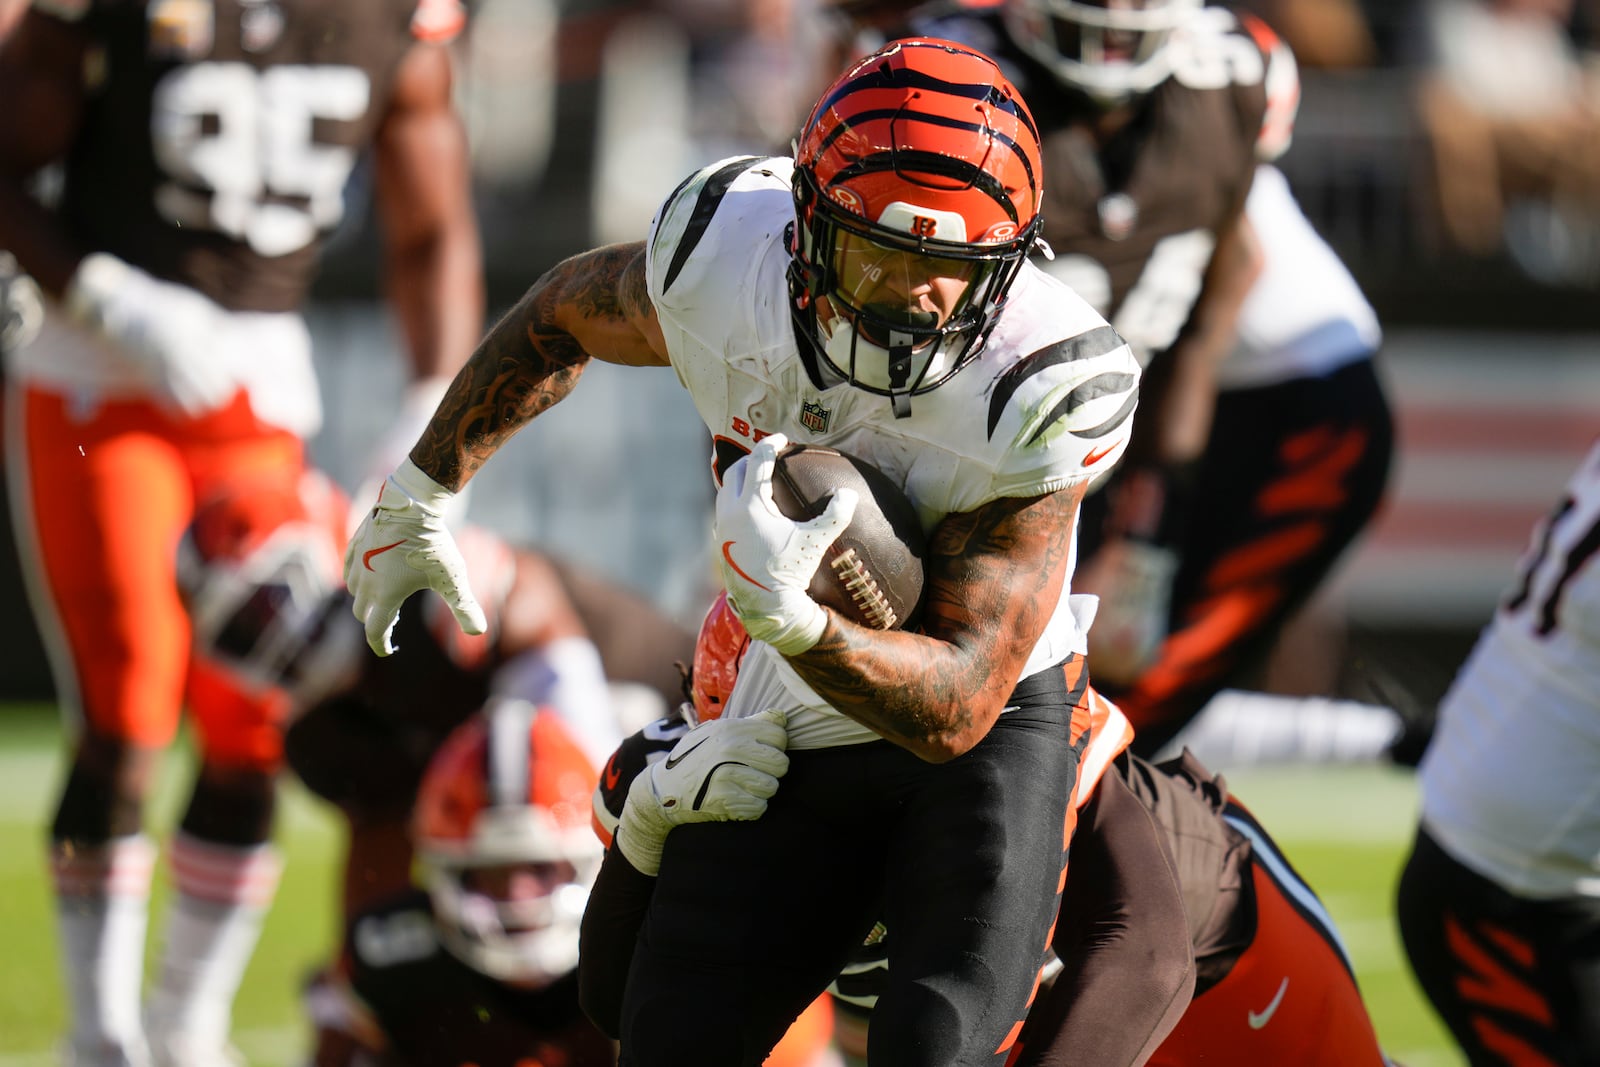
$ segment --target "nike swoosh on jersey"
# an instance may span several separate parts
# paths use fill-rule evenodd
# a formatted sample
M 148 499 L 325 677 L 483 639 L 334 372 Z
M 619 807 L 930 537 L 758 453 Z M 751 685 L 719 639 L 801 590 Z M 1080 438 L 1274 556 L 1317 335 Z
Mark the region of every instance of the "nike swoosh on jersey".
M 1268 1024 L 1280 1005 L 1286 992 L 1289 981 L 1288 977 L 1284 977 L 1272 1001 L 1260 1012 L 1251 1011 L 1247 1013 L 1247 1022 L 1251 1029 L 1258 1030 Z
M 1117 442 L 1096 450 L 1093 450 L 1085 455 L 1082 462 L 1084 466 L 1090 466 L 1102 459 L 1115 449 Z
M 406 538 L 391 544 L 370 550 L 363 554 L 363 565 L 370 571 L 374 571 L 371 562 L 374 557 L 406 543 Z
M 724 542 L 721 548 L 722 554 L 729 567 L 743 579 L 756 587 L 767 591 L 771 591 L 768 587 L 757 581 L 746 573 L 733 559 L 730 551 L 735 542 L 731 540 Z
M 674 768 L 691 754 L 699 747 L 705 743 L 706 739 L 703 739 L 687 750 L 680 755 L 669 755 L 665 762 L 666 769 L 670 770 Z

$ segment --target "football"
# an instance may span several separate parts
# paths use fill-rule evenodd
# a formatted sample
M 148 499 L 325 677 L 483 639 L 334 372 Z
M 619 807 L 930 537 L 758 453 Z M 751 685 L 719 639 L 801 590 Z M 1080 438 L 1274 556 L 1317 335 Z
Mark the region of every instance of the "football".
M 830 546 L 807 591 L 815 601 L 864 626 L 882 630 L 899 629 L 914 625 L 921 606 L 924 582 L 925 540 L 914 505 L 901 489 L 877 467 L 857 457 L 824 446 L 790 445 L 779 455 L 773 477 L 773 500 L 783 515 L 800 522 L 819 516 L 836 488 L 849 487 L 856 491 L 860 500 L 851 522 Z

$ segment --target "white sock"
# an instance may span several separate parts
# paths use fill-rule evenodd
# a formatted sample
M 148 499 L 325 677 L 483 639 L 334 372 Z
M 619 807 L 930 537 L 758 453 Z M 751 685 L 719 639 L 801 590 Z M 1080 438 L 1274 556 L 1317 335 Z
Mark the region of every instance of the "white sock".
M 59 841 L 52 848 L 52 875 L 56 901 L 61 963 L 70 1018 L 68 1038 L 70 1061 L 78 1067 L 146 1067 L 149 1061 L 140 1019 L 140 1003 L 150 883 L 157 848 L 147 837 L 137 834 L 113 839 L 104 846 L 83 850 Z
M 1390 707 L 1318 697 L 1293 697 L 1229 689 L 1221 692 L 1159 753 L 1160 760 L 1176 755 L 1186 746 L 1211 770 L 1220 772 L 1236 768 L 1266 764 L 1370 762 L 1380 757 L 1399 734 L 1403 723 L 1398 713 Z
M 496 695 L 519 699 L 555 709 L 596 767 L 603 765 L 624 737 L 612 700 L 597 647 L 586 637 L 564 637 L 519 655 L 501 667 L 493 683 Z
M 181 832 L 174 837 L 170 851 L 175 887 L 164 931 L 161 969 L 146 1012 L 150 1042 L 159 1063 L 221 1062 L 231 1023 L 231 1008 L 277 887 L 281 864 L 273 846 L 231 847 L 201 840 Z

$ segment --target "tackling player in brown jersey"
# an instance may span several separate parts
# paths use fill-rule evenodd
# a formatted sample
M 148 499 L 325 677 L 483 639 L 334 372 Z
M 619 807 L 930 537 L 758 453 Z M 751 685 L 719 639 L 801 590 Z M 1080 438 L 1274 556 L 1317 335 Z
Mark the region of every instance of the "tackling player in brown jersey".
M 189 670 L 189 623 L 174 582 L 173 550 L 198 498 L 269 472 L 295 471 L 321 415 L 307 329 L 299 313 L 324 238 L 341 218 L 345 183 L 359 155 L 372 150 L 374 186 L 386 240 L 386 281 L 411 354 L 418 396 L 436 397 L 481 330 L 484 301 L 462 126 L 452 108 L 448 41 L 464 21 L 457 0 L 36 0 L 0 46 L 0 239 L 48 296 L 39 336 L 7 355 L 7 461 L 19 548 L 72 740 L 72 762 L 50 831 L 72 1061 L 81 1065 L 227 1063 L 231 1002 L 278 878 L 270 837 L 282 701 L 236 693 Z M 147 905 L 156 848 L 142 830 L 143 803 L 186 698 L 198 722 L 203 768 L 171 849 L 176 889 L 163 960 L 150 1004 L 140 1005 Z M 60 194 L 48 205 L 30 195 L 33 176 L 55 164 Z

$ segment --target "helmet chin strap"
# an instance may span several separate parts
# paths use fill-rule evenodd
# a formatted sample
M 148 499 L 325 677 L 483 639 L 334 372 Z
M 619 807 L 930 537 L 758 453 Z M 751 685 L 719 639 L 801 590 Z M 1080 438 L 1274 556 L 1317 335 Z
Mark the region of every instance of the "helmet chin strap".
M 892 411 L 897 419 L 909 417 L 911 413 L 910 395 L 906 388 L 910 376 L 914 337 L 898 330 L 890 330 L 888 351 L 888 374 Z

